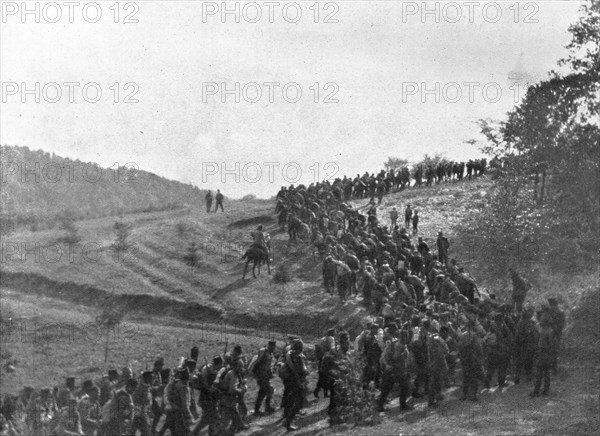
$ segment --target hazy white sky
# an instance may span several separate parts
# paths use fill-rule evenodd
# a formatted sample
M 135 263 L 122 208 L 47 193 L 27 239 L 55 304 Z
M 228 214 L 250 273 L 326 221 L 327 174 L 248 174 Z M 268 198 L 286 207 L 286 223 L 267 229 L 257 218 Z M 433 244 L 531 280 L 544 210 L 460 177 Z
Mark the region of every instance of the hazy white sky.
M 27 2 L 33 13 L 23 16 L 20 2 L 3 2 L 0 26 L 2 101 L 0 141 L 4 144 L 22 145 L 108 166 L 133 162 L 143 169 L 204 188 L 219 189 L 235 198 L 252 192 L 266 198 L 301 172 L 300 183 L 314 181 L 318 167 L 320 180 L 337 169 L 339 175 L 378 170 L 388 155 L 417 160 L 425 153 L 445 152 L 450 159 L 467 159 L 479 153 L 463 141 L 480 137 L 475 122 L 478 118 L 501 118 L 514 104 L 520 90 L 509 85 L 508 76 L 521 56 L 522 69 L 537 76 L 555 67 L 570 39 L 567 26 L 576 20 L 579 2 L 453 2 L 347 1 L 313 2 L 226 2 L 228 9 L 240 12 L 222 16 L 222 2 L 180 1 L 120 2 L 116 9 L 113 2 L 80 2 L 70 11 L 65 3 Z M 239 95 L 222 93 L 224 82 L 231 91 L 239 83 Z M 224 162 L 233 173 L 224 175 L 219 167 Z M 103 92 L 98 102 L 92 103 L 97 89 Z M 298 88 L 303 92 L 293 103 Z M 434 12 L 423 15 L 424 7 Z M 35 90 L 23 95 L 23 88 Z

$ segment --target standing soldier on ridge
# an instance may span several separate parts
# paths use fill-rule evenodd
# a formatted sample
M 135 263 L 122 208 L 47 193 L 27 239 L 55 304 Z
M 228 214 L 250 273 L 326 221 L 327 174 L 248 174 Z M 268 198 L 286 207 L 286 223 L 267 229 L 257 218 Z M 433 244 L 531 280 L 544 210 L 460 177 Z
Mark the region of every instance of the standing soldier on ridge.
M 219 189 L 217 189 L 217 192 L 215 196 L 216 203 L 215 210 L 214 212 L 216 213 L 217 212 L 219 207 L 220 207 L 222 212 L 224 212 L 223 205 L 223 201 L 224 197 L 222 193 L 221 193 Z
M 213 197 L 211 191 L 209 190 L 206 195 L 205 197 L 206 203 L 206 207 L 207 213 L 209 213 L 211 212 Z

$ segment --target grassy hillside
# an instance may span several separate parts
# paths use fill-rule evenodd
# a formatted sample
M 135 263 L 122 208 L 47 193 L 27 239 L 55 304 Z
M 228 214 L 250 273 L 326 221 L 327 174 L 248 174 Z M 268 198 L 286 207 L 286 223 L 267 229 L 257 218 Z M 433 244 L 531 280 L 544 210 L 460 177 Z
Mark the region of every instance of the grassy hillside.
M 204 195 L 197 187 L 179 182 L 173 181 L 139 169 L 135 164 L 120 163 L 121 167 L 103 168 L 91 163 L 61 157 L 40 150 L 34 151 L 26 147 L 10 146 L 0 146 L 0 166 L 2 186 L 2 204 L 0 217 L 4 232 L 24 225 L 43 228 L 52 227 L 61 216 L 67 214 L 76 219 L 99 217 L 133 212 L 171 209 L 203 201 Z

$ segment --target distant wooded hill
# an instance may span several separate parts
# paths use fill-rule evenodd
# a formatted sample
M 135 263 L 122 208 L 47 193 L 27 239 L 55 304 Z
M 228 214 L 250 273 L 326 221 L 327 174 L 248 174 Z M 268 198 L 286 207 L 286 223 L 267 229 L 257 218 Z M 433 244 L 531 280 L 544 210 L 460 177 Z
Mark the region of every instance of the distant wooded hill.
M 0 195 L 0 218 L 3 231 L 10 231 L 16 228 L 26 226 L 47 228 L 51 227 L 65 215 L 78 219 L 116 215 L 135 212 L 146 212 L 184 207 L 204 201 L 204 192 L 195 186 L 167 179 L 152 173 L 134 168 L 102 168 L 93 163 L 88 163 L 59 156 L 39 150 L 31 150 L 27 147 L 11 146 L 1 146 L 0 151 Z

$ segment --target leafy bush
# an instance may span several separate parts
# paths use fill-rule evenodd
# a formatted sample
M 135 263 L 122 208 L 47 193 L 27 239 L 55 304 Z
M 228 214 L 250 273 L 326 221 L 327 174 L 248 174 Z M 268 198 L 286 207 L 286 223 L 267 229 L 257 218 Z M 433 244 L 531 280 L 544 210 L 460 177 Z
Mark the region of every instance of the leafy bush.
M 69 244 L 75 244 L 81 240 L 80 236 L 78 235 L 78 231 L 75 225 L 75 221 L 74 214 L 70 212 L 66 212 L 58 217 L 59 223 L 59 229 L 65 231 L 66 234 L 58 239 L 58 242 Z M 36 222 L 34 221 L 32 225 Z
M 587 353 L 591 353 L 598 357 L 600 348 L 600 288 L 586 291 L 582 296 L 579 304 L 572 312 L 570 317 L 573 321 L 571 333 L 571 337 L 577 342 L 575 346 L 583 347 Z
M 191 267 L 197 267 L 200 263 L 200 257 L 198 253 L 198 249 L 196 243 L 192 241 L 189 244 L 186 250 L 186 252 L 183 258 L 186 264 Z
M 338 363 L 338 369 L 334 371 L 334 375 L 335 379 L 334 386 L 337 403 L 336 410 L 330 414 L 330 424 L 336 424 L 347 423 L 357 425 L 374 425 L 378 423 L 379 418 L 376 407 L 376 393 L 374 388 L 370 386 L 364 391 L 362 384 L 362 369 L 365 363 L 360 359 L 351 358 L 348 360 L 343 360 Z
M 282 264 L 282 265 L 278 267 L 273 277 L 273 281 L 276 283 L 280 284 L 284 284 L 292 281 L 292 275 L 290 271 L 288 266 L 284 264 Z

